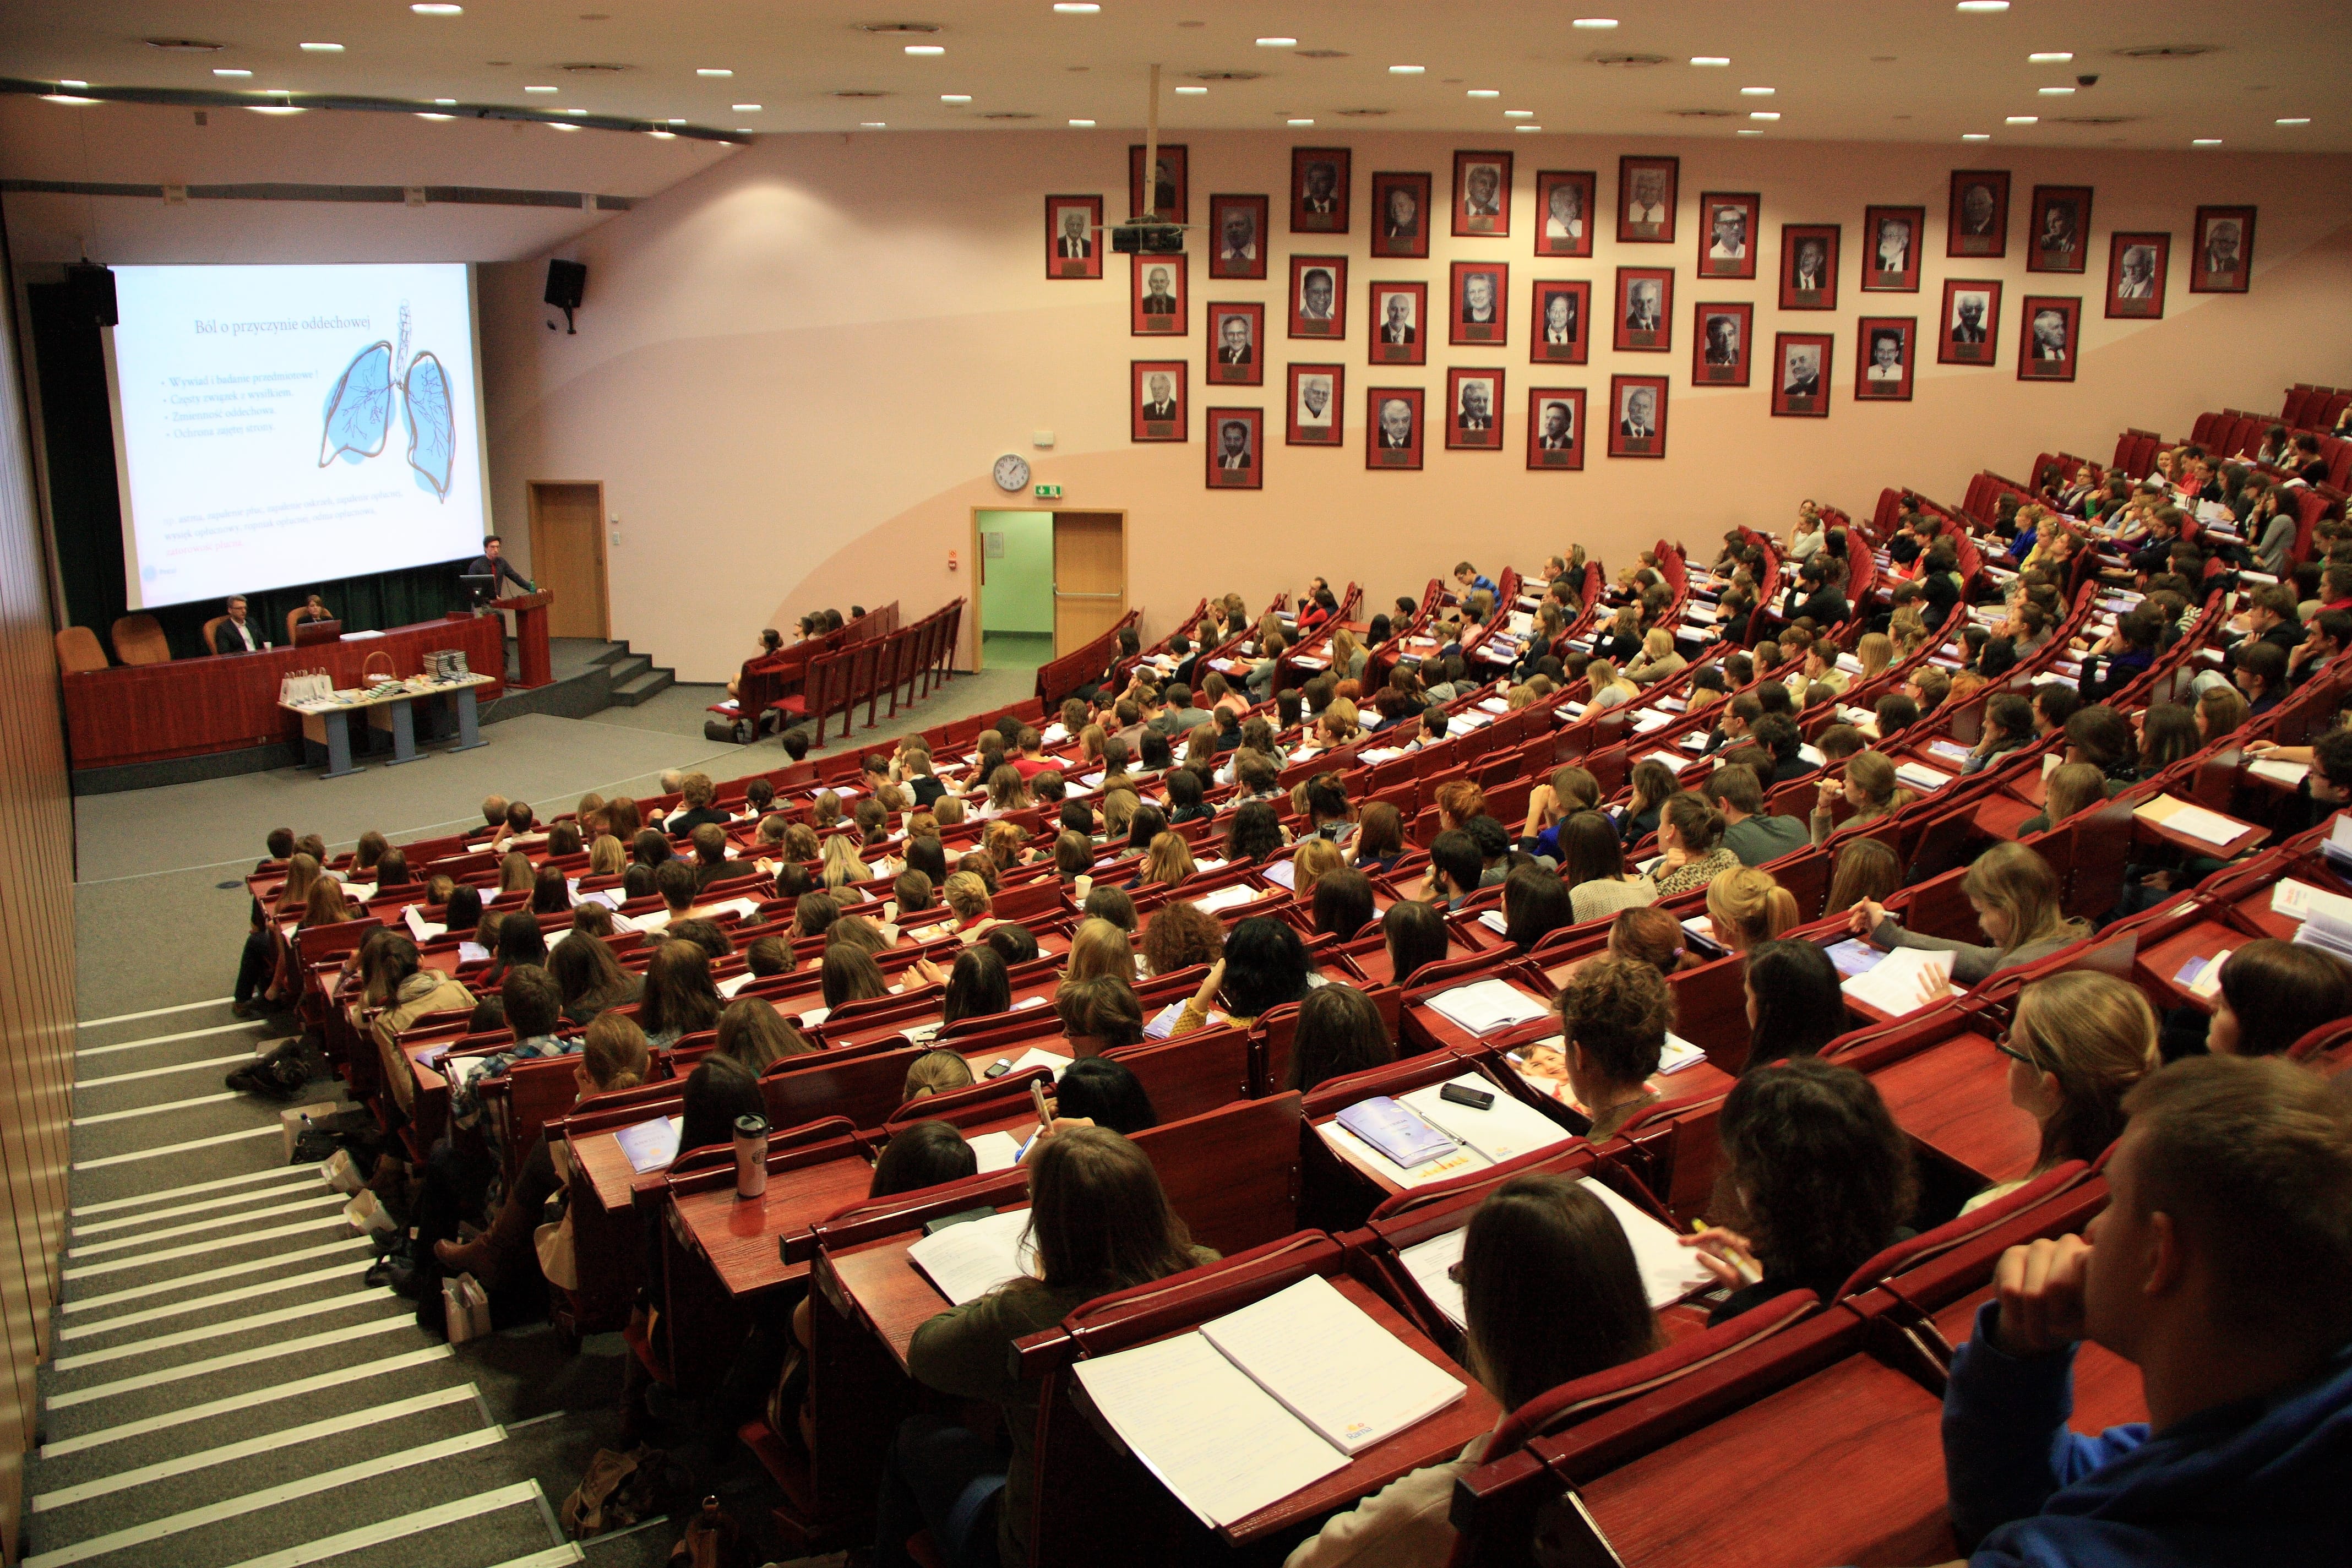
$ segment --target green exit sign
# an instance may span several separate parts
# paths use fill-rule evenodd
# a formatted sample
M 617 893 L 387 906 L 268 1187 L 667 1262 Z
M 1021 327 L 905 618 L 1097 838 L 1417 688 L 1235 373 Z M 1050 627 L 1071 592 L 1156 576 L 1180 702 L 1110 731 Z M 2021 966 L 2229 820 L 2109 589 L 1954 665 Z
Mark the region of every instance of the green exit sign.
M 1053 484 L 1039 482 L 1034 488 L 1034 496 L 1038 499 L 1060 499 L 1063 493 L 1063 487 L 1058 484 Z

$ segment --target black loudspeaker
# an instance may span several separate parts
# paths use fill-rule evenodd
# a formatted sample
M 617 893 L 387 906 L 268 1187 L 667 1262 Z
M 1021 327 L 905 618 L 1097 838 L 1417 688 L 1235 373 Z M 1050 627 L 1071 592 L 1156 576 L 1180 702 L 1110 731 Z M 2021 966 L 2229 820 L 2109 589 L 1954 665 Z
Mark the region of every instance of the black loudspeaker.
M 110 270 L 102 265 L 83 262 L 69 265 L 66 269 L 68 285 L 76 315 L 89 320 L 99 326 L 110 327 L 119 324 L 115 283 Z
M 544 297 L 545 304 L 569 311 L 576 310 L 583 301 L 587 268 L 583 263 L 556 259 L 549 261 Z

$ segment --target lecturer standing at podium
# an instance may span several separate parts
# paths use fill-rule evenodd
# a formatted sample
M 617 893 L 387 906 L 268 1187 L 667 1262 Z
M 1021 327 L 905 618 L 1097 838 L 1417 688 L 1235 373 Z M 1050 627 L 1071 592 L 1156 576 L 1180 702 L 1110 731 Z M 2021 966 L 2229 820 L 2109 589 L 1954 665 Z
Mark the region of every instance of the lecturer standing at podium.
M 500 579 L 512 582 L 521 593 L 534 592 L 533 585 L 518 573 L 509 561 L 503 557 L 501 537 L 494 534 L 484 537 L 482 555 L 467 563 L 461 573 L 462 577 L 489 577 L 491 582 L 488 596 L 495 597 Z

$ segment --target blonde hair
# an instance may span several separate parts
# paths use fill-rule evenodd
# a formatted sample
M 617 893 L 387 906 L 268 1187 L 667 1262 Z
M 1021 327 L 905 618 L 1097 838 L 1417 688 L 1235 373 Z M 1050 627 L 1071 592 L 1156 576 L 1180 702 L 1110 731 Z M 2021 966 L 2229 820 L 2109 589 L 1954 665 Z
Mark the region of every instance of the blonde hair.
M 1653 627 L 1643 637 L 1643 653 L 1652 659 L 1663 658 L 1672 654 L 1675 648 L 1675 637 L 1672 632 L 1664 627 Z
M 600 834 L 591 846 L 589 866 L 591 875 L 615 876 L 624 873 L 626 862 L 626 851 L 618 839 L 610 834 Z
M 1856 655 L 1864 668 L 1861 679 L 1867 679 L 1884 671 L 1892 661 L 1894 651 L 1893 641 L 1886 634 L 1869 632 L 1863 635 L 1856 646 Z
M 510 851 L 501 858 L 499 893 L 532 890 L 535 882 L 536 869 L 528 857 L 519 851 Z
M 1360 713 L 1356 703 L 1349 698 L 1335 696 L 1323 710 L 1318 724 L 1333 741 L 1342 742 L 1354 739 L 1360 729 Z
M 902 1099 L 908 1101 L 971 1085 L 975 1081 L 969 1061 L 958 1053 L 942 1048 L 924 1052 L 909 1064 L 902 1091 Z
M 1122 837 L 1128 832 L 1135 811 L 1139 804 L 1139 798 L 1134 791 L 1123 787 L 1106 790 L 1101 807 L 1101 818 L 1107 840 Z
M 971 872 L 958 871 L 948 877 L 941 889 L 942 900 L 958 921 L 969 921 L 988 914 L 992 909 L 988 889 L 980 877 Z
M 1615 664 L 1607 658 L 1594 658 L 1586 666 L 1586 676 L 1590 694 L 1597 698 L 1605 688 L 1612 687 L 1618 683 L 1620 677 Z
M 1848 823 L 1874 821 L 1904 807 L 1917 798 L 1911 791 L 1898 784 L 1895 763 L 1883 753 L 1865 750 L 1849 759 L 1845 767 L 1845 779 L 1861 791 L 1870 804 L 1856 807 Z
M 822 852 L 822 879 L 827 887 L 836 889 L 869 879 L 871 873 L 867 865 L 857 858 L 856 847 L 848 835 L 836 835 L 824 840 Z
M 1346 626 L 1340 626 L 1334 630 L 1330 644 L 1331 668 L 1344 678 L 1349 672 L 1359 647 L 1355 635 Z
M 2045 812 L 2049 826 L 2054 826 L 2063 819 L 2105 800 L 2105 776 L 2100 768 L 2090 763 L 2064 763 L 2053 771 L 2045 785 Z
M 2008 921 L 2007 932 L 1995 945 L 2004 954 L 2028 944 L 2066 937 L 2072 924 L 2063 911 L 2057 876 L 2046 861 L 2031 847 L 2007 840 L 1986 851 L 1972 864 L 1961 881 L 1962 894 L 2000 910 Z
M 643 1083 L 651 1063 L 647 1040 L 636 1020 L 624 1014 L 608 1011 L 599 1014 L 586 1030 L 582 1063 L 587 1075 L 602 1093 L 634 1088 Z
M 1083 921 L 1073 936 L 1063 984 L 1070 984 L 1106 975 L 1115 976 L 1132 983 L 1135 973 L 1132 944 L 1128 934 L 1108 920 L 1092 917 Z
M 1345 868 L 1345 855 L 1339 846 L 1328 839 L 1318 837 L 1309 838 L 1298 847 L 1293 858 L 1294 876 L 1294 891 L 1297 900 L 1303 902 L 1311 900 L 1316 886 L 1326 873 Z
M 2030 1057 L 2032 1066 L 2058 1079 L 2062 1102 L 2042 1123 L 2034 1174 L 2069 1159 L 2094 1160 L 2121 1133 L 2125 1119 L 2122 1102 L 2127 1089 L 2160 1065 L 2156 1015 L 2137 987 L 2100 973 L 2066 973 L 2025 986 L 2016 1004 L 2011 1043 Z
M 1708 913 L 1721 931 L 1730 939 L 1733 951 L 1741 953 L 1764 942 L 1773 940 L 1800 921 L 1801 914 L 1794 896 L 1769 874 L 1757 868 L 1740 867 L 1718 873 L 1708 885 L 1706 902 Z
M 1186 841 L 1175 832 L 1162 831 L 1151 839 L 1142 868 L 1145 880 L 1150 883 L 1173 885 L 1192 875 L 1197 868 Z
M 961 826 L 965 820 L 966 809 L 963 800 L 959 796 L 949 795 L 939 797 L 933 804 L 932 809 L 938 827 Z

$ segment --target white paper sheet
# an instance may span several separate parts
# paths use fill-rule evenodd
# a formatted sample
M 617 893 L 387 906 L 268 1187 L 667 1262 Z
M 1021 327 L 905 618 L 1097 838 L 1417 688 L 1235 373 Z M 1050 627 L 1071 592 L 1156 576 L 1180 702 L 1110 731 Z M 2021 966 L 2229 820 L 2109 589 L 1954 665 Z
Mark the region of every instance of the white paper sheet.
M 1845 995 L 1891 1016 L 1904 1016 L 1931 1004 L 1919 1000 L 1923 978 L 1931 974 L 1949 982 L 1955 956 L 1948 952 L 1897 948 L 1866 973 L 1842 982 Z
M 978 1173 L 988 1173 L 1011 1169 L 1018 1163 L 1024 1147 L 1023 1141 L 1005 1131 L 994 1131 L 971 1137 L 967 1140 L 978 1161 Z
M 2171 811 L 2159 819 L 2153 816 L 2147 806 L 2140 807 L 2136 815 L 2148 816 L 2164 826 L 2216 846 L 2226 845 L 2247 832 L 2247 825 L 2190 803 L 2179 802 Z
M 998 1286 L 1029 1272 L 1034 1262 L 1034 1250 L 1024 1241 L 1030 1213 L 1025 1207 L 946 1227 L 910 1245 L 908 1258 L 951 1303 L 961 1306 L 982 1297 Z
M 1430 998 L 1430 1005 L 1442 1016 L 1470 1033 L 1479 1035 L 1546 1016 L 1546 1008 L 1537 998 L 1500 979 L 1488 979 L 1449 989 Z
M 1351 1456 L 1464 1397 L 1466 1386 L 1401 1341 L 1318 1274 L 1247 1307 L 1202 1325 L 1201 1334 L 1288 1410 L 1329 1442 Z
M 1475 1071 L 1455 1077 L 1453 1083 L 1495 1096 L 1493 1103 L 1486 1110 L 1443 1099 L 1442 1086 L 1433 1085 L 1398 1096 L 1400 1101 L 1433 1126 L 1496 1163 L 1570 1141 L 1573 1134 L 1536 1110 L 1509 1097 Z

